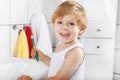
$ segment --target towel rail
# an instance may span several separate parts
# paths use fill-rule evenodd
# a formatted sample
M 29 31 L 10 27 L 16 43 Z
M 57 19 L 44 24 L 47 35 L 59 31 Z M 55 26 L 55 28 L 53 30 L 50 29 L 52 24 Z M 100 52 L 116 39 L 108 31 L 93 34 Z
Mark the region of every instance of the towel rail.
M 12 25 L 12 29 L 14 30 L 18 30 L 18 33 L 19 35 L 21 31 L 25 29 L 25 27 L 29 24 L 20 24 L 18 25 Z M 21 27 L 22 27 L 22 28 L 21 29 Z

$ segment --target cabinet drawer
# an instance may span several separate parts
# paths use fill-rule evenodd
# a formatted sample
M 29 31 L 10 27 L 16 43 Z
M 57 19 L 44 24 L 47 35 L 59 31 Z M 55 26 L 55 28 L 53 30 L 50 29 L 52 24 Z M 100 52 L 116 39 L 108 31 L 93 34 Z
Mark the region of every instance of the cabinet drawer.
M 85 49 L 87 55 L 88 54 L 113 54 L 114 52 L 114 41 L 116 40 L 112 39 L 91 39 L 81 38 L 80 40 Z
M 98 21 L 94 22 L 96 21 L 91 22 L 93 21 L 89 22 L 87 28 L 86 32 L 81 36 L 84 37 L 106 37 L 111 38 L 115 37 L 115 30 L 116 26 L 114 22 L 96 22 Z
M 110 59 L 110 56 L 100 55 L 86 55 L 85 70 L 85 78 L 84 76 L 85 79 L 83 80 L 112 80 L 113 70 L 113 57 L 112 55 Z

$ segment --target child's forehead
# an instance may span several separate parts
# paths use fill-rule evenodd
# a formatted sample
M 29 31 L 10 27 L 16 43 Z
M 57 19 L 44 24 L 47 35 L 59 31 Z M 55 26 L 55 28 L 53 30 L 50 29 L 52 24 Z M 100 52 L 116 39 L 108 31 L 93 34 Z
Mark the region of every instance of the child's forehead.
M 69 14 L 67 15 L 61 16 L 56 18 L 56 20 L 60 20 L 71 21 L 75 21 L 75 15 Z
M 65 14 L 57 16 L 56 19 L 58 18 L 59 19 L 66 18 L 64 17 L 71 18 L 75 18 L 75 15 L 71 13 L 67 14 Z

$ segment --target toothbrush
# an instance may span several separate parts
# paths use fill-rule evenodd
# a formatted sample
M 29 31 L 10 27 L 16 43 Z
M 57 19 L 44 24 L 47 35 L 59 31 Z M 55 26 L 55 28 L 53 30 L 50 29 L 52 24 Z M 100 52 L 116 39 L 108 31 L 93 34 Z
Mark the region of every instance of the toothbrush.
M 36 46 L 34 41 L 33 36 L 31 36 L 33 47 L 35 50 L 36 48 Z M 36 52 L 36 57 L 37 63 L 39 61 L 38 52 Z

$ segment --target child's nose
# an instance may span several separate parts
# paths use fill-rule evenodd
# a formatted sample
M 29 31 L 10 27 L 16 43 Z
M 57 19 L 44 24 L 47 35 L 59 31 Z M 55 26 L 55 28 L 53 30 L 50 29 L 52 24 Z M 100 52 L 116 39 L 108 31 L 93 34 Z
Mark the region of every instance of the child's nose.
M 67 30 L 68 28 L 68 27 L 65 23 L 63 26 L 64 30 Z

